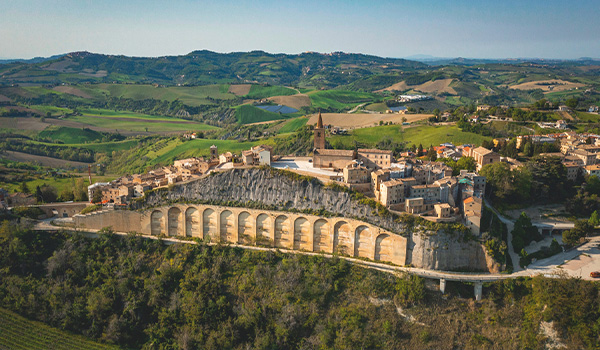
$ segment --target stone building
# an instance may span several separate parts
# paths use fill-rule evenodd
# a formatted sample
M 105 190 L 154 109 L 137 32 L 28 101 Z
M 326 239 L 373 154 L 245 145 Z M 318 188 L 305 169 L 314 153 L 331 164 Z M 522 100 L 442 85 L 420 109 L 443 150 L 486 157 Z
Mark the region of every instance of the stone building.
M 348 164 L 357 159 L 357 155 L 356 151 L 352 150 L 341 150 L 319 149 L 315 149 L 313 155 L 313 166 L 316 168 L 328 168 L 341 169 L 345 168 Z
M 391 165 L 393 156 L 392 155 L 392 151 L 385 150 L 371 149 L 358 149 L 358 159 L 361 160 L 366 167 L 376 169 L 385 168 L 389 168 Z
M 355 184 L 370 183 L 370 170 L 363 166 L 362 164 L 355 160 L 348 164 L 343 170 L 343 178 L 345 183 L 350 184 Z
M 380 201 L 384 206 L 389 207 L 395 206 L 401 204 L 405 201 L 405 192 L 406 190 L 404 182 L 400 179 L 391 179 L 393 180 L 383 181 L 380 186 Z
M 489 164 L 496 163 L 500 162 L 500 155 L 493 151 L 487 149 L 483 147 L 478 147 L 472 150 L 472 155 L 475 160 L 477 164 L 477 170 L 479 171 L 484 166 Z
M 314 149 L 318 150 L 326 148 L 326 144 L 325 131 L 323 124 L 321 113 L 319 110 L 319 112 L 317 124 L 314 130 Z

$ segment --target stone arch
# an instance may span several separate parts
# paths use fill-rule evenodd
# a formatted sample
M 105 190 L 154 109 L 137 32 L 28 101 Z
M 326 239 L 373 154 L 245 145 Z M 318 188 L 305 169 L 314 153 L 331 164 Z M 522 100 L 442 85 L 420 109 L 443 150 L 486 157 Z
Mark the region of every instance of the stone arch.
M 220 215 L 220 236 L 221 242 L 227 242 L 234 243 L 236 242 L 235 237 L 235 218 L 233 213 L 229 210 L 223 210 Z
M 154 235 L 159 235 L 164 232 L 164 215 L 161 211 L 157 210 L 156 210 L 151 213 L 151 234 Z
M 333 252 L 344 255 L 351 255 L 353 252 L 353 234 L 352 227 L 345 221 L 338 221 L 334 227 Z
M 262 213 L 257 216 L 256 223 L 256 241 L 257 245 L 272 246 L 271 242 L 273 239 L 271 235 L 272 226 L 270 217 L 266 214 Z
M 203 235 L 204 239 L 208 239 L 214 242 L 218 240 L 217 219 L 217 213 L 212 208 L 206 208 L 203 213 Z
M 303 250 L 312 250 L 312 246 L 310 236 L 310 227 L 311 227 L 310 223 L 307 219 L 303 217 L 298 217 L 294 222 L 294 236 L 293 249 L 298 250 L 302 249 Z
M 188 207 L 185 212 L 185 235 L 188 236 L 198 237 L 201 236 L 200 221 L 200 213 L 197 208 L 193 207 Z
M 171 236 L 175 236 L 179 235 L 179 230 L 181 222 L 180 218 L 181 214 L 181 210 L 177 207 L 173 207 L 168 210 L 168 235 Z
M 331 253 L 331 229 L 330 224 L 327 220 L 323 219 L 318 219 L 314 224 L 313 252 L 322 252 Z
M 244 244 L 250 244 L 254 241 L 255 237 L 254 224 L 251 216 L 249 212 L 243 211 L 238 216 L 238 239 L 239 243 Z
M 380 234 L 375 241 L 375 245 L 374 260 L 379 261 L 385 261 L 392 262 L 392 257 L 393 245 L 392 238 L 389 234 Z
M 354 257 L 360 257 L 373 259 L 373 242 L 372 231 L 368 226 L 362 225 L 357 227 L 355 231 L 355 240 Z
M 286 215 L 281 215 L 276 218 L 275 222 L 274 239 L 274 243 L 275 247 L 284 248 L 291 248 L 291 245 L 293 238 L 290 222 L 290 220 Z

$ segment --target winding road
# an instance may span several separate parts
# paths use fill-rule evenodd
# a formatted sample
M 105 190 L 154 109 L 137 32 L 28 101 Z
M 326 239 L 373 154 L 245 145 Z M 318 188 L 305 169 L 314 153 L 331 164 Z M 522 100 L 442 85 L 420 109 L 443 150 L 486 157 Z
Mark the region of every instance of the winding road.
M 491 282 L 510 278 L 525 277 L 530 277 L 541 274 L 545 276 L 562 276 L 579 277 L 585 279 L 590 279 L 588 270 L 595 268 L 600 269 L 600 236 L 591 238 L 588 242 L 576 248 L 536 262 L 531 264 L 525 269 L 519 269 L 519 256 L 512 249 L 510 232 L 514 225 L 512 221 L 504 217 L 491 207 L 501 220 L 508 226 L 509 232 L 508 240 L 509 250 L 516 270 L 511 274 L 477 273 L 442 271 L 400 266 L 363 260 L 350 257 L 277 248 L 250 246 L 231 244 L 229 246 L 260 251 L 279 251 L 291 254 L 301 254 L 315 256 L 322 256 L 330 258 L 337 257 L 364 267 L 390 273 L 411 273 L 425 278 L 436 279 L 443 279 L 449 281 L 472 282 Z M 53 221 L 61 222 L 66 219 L 49 218 L 38 222 L 34 227 L 35 230 L 50 231 L 66 230 L 80 232 L 94 238 L 99 235 L 98 230 L 86 229 L 85 230 L 53 225 Z M 182 243 L 187 244 L 198 244 L 194 241 L 173 238 L 161 238 L 166 244 Z M 584 267 L 576 265 L 574 269 L 562 268 L 564 264 L 569 264 L 572 260 L 581 258 L 580 256 L 586 257 L 582 263 Z M 140 235 L 148 239 L 161 239 L 155 236 Z M 124 232 L 115 232 L 119 235 L 129 235 Z

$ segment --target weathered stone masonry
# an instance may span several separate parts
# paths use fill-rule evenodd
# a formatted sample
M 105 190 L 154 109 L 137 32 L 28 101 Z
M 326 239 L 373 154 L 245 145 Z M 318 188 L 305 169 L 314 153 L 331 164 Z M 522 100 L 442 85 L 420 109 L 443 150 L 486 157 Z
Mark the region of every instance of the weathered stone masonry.
M 243 242 L 248 236 L 252 244 L 264 244 L 262 239 L 268 239 L 270 246 L 297 247 L 310 251 L 336 251 L 351 256 L 362 256 L 426 269 L 447 270 L 492 270 L 493 263 L 480 243 L 475 241 L 463 241 L 460 235 L 428 229 L 419 225 L 408 225 L 390 215 L 381 217 L 373 212 L 373 208 L 354 199 L 350 193 L 328 188 L 318 181 L 300 181 L 291 176 L 267 169 L 251 168 L 221 172 L 192 182 L 176 185 L 171 188 L 149 193 L 143 201 L 136 204 L 139 211 L 127 210 L 117 210 L 75 218 L 76 224 L 95 229 L 110 226 L 117 231 L 133 231 L 150 234 L 187 235 L 215 240 L 225 237 L 224 242 Z M 395 256 L 389 260 L 382 258 L 381 250 L 376 257 L 376 250 L 386 247 L 387 242 L 381 234 L 389 234 L 393 241 L 402 240 L 406 243 L 395 245 L 400 250 L 387 255 Z M 305 210 L 315 212 L 323 209 L 334 214 L 337 218 L 321 217 L 296 213 Z M 273 211 L 258 209 L 246 209 L 237 207 L 248 202 L 279 210 Z M 370 236 L 369 252 L 365 251 L 360 238 Z M 186 201 L 207 204 L 203 205 L 179 204 Z M 227 207 L 227 201 L 235 201 L 235 208 Z M 363 230 L 362 226 L 369 228 L 368 232 L 358 232 Z M 382 244 L 377 245 L 378 236 Z M 359 253 L 354 252 L 357 246 Z
M 98 229 L 109 226 L 118 231 L 136 231 L 144 234 L 195 237 L 215 242 L 243 244 L 331 254 L 336 253 L 348 256 L 367 258 L 372 260 L 389 262 L 400 265 L 405 265 L 407 244 L 406 238 L 361 221 L 343 218 L 324 218 L 318 216 L 275 211 L 256 210 L 218 206 L 177 204 L 140 212 L 119 210 L 79 215 L 74 218 L 77 227 Z

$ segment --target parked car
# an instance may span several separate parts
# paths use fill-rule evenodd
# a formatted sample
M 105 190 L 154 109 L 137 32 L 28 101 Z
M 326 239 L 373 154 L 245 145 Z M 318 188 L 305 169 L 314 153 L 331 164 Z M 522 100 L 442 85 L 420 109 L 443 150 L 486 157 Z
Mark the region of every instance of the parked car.
M 590 273 L 590 277 L 595 278 L 600 278 L 600 273 L 599 271 L 595 271 Z

